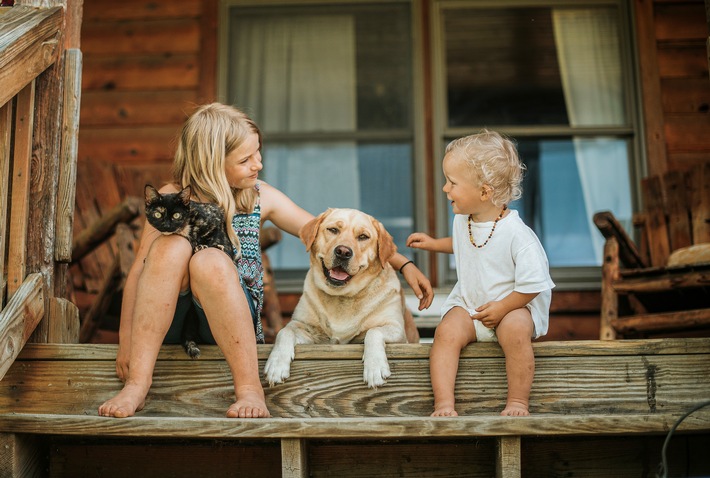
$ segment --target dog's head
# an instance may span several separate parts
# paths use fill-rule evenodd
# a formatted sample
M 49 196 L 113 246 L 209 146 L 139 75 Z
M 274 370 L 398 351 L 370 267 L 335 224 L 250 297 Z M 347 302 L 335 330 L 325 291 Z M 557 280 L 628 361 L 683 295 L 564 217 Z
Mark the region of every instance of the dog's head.
M 311 268 L 318 286 L 332 294 L 345 294 L 359 291 L 368 284 L 373 277 L 386 267 L 388 261 L 396 252 L 396 247 L 392 238 L 379 221 L 364 213 L 353 209 L 329 209 L 302 227 L 300 236 L 311 256 Z

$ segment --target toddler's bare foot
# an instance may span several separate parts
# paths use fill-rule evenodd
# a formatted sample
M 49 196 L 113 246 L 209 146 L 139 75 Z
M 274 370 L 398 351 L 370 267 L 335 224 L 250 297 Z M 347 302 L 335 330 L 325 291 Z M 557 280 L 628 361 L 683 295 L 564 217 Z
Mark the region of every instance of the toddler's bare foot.
M 453 406 L 440 406 L 435 408 L 434 412 L 429 416 L 436 417 L 457 417 L 458 415 Z
M 519 402 L 512 401 L 507 403 L 505 409 L 501 413 L 502 416 L 529 416 L 529 411 L 527 405 Z
M 127 384 L 115 397 L 106 401 L 99 407 L 98 412 L 99 416 L 122 418 L 133 416 L 137 412 L 143 409 L 147 393 L 144 388 L 136 385 Z
M 267 418 L 271 416 L 266 406 L 263 392 L 260 388 L 258 391 L 250 390 L 240 390 L 237 394 L 237 401 L 231 405 L 226 414 L 227 418 Z

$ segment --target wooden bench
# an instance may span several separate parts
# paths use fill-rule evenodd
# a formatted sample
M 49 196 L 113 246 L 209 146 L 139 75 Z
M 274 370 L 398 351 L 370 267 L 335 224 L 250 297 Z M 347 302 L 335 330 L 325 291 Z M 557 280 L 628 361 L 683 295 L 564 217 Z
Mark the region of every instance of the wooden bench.
M 115 345 L 28 344 L 0 383 L 0 459 L 0 476 L 26 476 L 18 469 L 48 470 L 48 476 L 234 476 L 337 476 L 635 476 L 658 465 L 664 436 L 685 411 L 710 397 L 710 338 L 535 343 L 536 374 L 531 397 L 531 417 L 517 418 L 498 416 L 506 397 L 505 361 L 497 344 L 474 344 L 464 349 L 457 384 L 459 418 L 430 418 L 433 400 L 429 377 L 429 344 L 387 346 L 393 375 L 384 386 L 372 391 L 362 383 L 361 345 L 298 346 L 290 380 L 265 391 L 273 419 L 243 420 L 222 418 L 234 398 L 229 369 L 217 347 L 206 347 L 200 360 L 189 361 L 179 347 L 167 346 L 161 351 L 145 409 L 129 420 L 97 417 L 97 406 L 123 387 L 114 371 Z M 695 412 L 681 423 L 669 451 L 670 469 L 691 469 L 691 475 L 710 474 L 706 451 L 710 443 L 710 407 Z M 258 346 L 261 368 L 272 346 Z
M 644 179 L 641 184 L 644 209 L 633 218 L 639 233 L 638 246 L 609 211 L 595 213 L 594 222 L 606 239 L 602 269 L 602 303 L 600 339 L 627 338 L 645 338 L 655 334 L 684 333 L 710 329 L 710 213 L 710 161 L 686 172 L 671 171 L 662 177 L 655 176 Z

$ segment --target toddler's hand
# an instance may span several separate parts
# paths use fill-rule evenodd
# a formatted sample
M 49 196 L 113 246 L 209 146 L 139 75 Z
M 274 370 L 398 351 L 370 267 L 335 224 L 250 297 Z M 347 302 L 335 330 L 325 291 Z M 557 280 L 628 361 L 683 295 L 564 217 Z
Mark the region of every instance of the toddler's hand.
M 431 247 L 433 239 L 432 237 L 425 233 L 419 232 L 415 232 L 408 237 L 406 241 L 406 246 L 411 248 L 422 249 L 427 249 Z
M 479 320 L 485 326 L 488 328 L 493 328 L 497 327 L 507 312 L 499 301 L 493 301 L 482 305 L 475 309 L 477 313 L 472 315 L 471 318 Z

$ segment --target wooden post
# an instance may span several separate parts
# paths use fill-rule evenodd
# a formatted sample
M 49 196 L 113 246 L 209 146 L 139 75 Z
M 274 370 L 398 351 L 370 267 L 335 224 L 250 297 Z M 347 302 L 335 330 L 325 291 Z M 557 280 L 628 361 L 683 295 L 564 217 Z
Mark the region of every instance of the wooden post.
M 28 254 L 27 250 L 30 189 L 32 145 L 32 138 L 34 114 L 35 82 L 33 81 L 18 94 L 17 99 L 15 121 L 15 134 L 12 175 L 12 189 L 10 231 L 10 236 L 8 253 L 7 274 L 8 279 L 7 289 L 8 301 L 19 288 L 23 281 L 26 274 Z
M 281 441 L 282 467 L 282 478 L 306 478 L 309 476 L 307 464 L 307 448 L 306 441 L 302 439 L 283 438 Z
M 657 42 L 655 38 L 653 0 L 635 0 L 634 4 L 637 33 L 642 100 L 644 113 L 645 139 L 649 175 L 661 175 L 667 171 L 667 156 L 664 127 L 664 115 L 661 100 L 661 88 L 658 61 Z
M 63 298 L 52 298 L 50 301 L 49 318 L 48 343 L 78 343 L 80 326 L 79 310 L 75 304 Z
M 618 319 L 618 295 L 613 286 L 613 282 L 619 277 L 619 246 L 615 237 L 607 239 L 604 248 L 604 262 L 602 266 L 601 314 L 600 335 L 600 340 L 611 340 L 616 339 L 616 331 L 612 326 L 612 322 Z
M 8 226 L 7 222 L 8 218 L 9 193 L 9 180 L 11 156 L 11 147 L 12 103 L 7 103 L 0 107 L 0 231 L 6 231 Z M 0 232 L 0 311 L 4 306 L 4 301 L 6 285 L 5 272 L 5 267 L 6 235 Z
M 521 478 L 521 436 L 504 436 L 497 438 L 496 478 Z
M 81 51 L 77 49 L 66 50 L 63 126 L 57 199 L 56 231 L 54 256 L 57 262 L 70 263 L 72 256 L 73 222 L 75 201 L 80 102 L 82 57 Z

